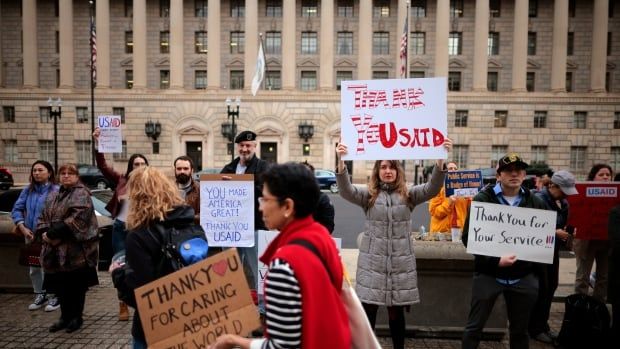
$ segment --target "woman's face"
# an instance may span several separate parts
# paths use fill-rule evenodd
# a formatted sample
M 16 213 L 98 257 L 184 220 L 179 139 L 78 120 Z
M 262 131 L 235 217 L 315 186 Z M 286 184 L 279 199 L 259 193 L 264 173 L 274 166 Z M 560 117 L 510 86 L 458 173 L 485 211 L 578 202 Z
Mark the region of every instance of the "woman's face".
M 50 174 L 46 167 L 41 164 L 36 164 L 32 169 L 32 176 L 34 181 L 39 184 L 44 184 L 48 182 L 49 180 Z
M 279 202 L 277 197 L 273 196 L 269 190 L 268 186 L 265 184 L 262 191 L 262 197 L 259 197 L 259 209 L 262 213 L 262 217 L 266 227 L 271 230 L 275 229 L 280 230 L 288 223 L 290 217 L 285 217 L 285 206 Z
M 146 160 L 140 157 L 136 157 L 133 161 L 132 166 L 133 170 L 135 170 L 143 166 L 146 166 Z
M 397 175 L 397 169 L 394 167 L 392 167 L 391 162 L 386 160 L 382 160 L 380 164 L 379 173 L 379 178 L 382 182 L 387 183 L 391 183 L 395 182 Z
M 611 171 L 607 168 L 601 168 L 595 175 L 593 181 L 611 181 Z
M 67 170 L 63 170 L 63 171 L 59 173 L 60 183 L 63 187 L 71 187 L 77 183 L 79 179 L 78 175 L 71 172 Z

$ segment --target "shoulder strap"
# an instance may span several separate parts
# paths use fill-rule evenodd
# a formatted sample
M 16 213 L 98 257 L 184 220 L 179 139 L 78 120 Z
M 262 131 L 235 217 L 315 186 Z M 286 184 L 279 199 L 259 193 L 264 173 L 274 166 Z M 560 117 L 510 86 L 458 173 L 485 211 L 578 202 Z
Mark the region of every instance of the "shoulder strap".
M 309 250 L 310 251 L 320 260 L 324 267 L 331 281 L 334 282 L 334 281 L 325 261 L 320 254 L 318 250 L 313 244 L 308 241 L 304 239 L 296 239 L 291 241 L 287 244 L 292 245 L 298 245 L 303 247 Z

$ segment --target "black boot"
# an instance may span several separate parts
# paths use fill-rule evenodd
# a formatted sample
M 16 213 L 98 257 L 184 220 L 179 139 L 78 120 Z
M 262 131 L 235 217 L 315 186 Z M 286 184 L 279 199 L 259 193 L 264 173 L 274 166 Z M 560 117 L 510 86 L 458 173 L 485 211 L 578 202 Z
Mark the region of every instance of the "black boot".
M 67 328 L 68 324 L 68 322 L 61 318 L 59 320 L 49 327 L 49 332 L 53 333 L 65 328 Z
M 71 333 L 81 328 L 81 327 L 83 323 L 83 319 L 80 317 L 72 319 L 67 325 L 66 328 L 66 333 Z

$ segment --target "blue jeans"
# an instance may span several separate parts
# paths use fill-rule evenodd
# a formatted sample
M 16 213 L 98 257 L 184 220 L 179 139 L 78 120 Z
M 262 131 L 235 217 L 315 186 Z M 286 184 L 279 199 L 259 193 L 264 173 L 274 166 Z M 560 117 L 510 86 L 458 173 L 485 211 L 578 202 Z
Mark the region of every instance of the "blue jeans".
M 133 349 L 147 349 L 147 345 L 146 342 L 143 341 L 134 337 L 133 338 Z
M 113 255 L 120 251 L 125 249 L 125 241 L 127 236 L 127 232 L 126 228 L 125 223 L 117 219 L 115 219 L 113 223 L 112 230 L 112 247 Z

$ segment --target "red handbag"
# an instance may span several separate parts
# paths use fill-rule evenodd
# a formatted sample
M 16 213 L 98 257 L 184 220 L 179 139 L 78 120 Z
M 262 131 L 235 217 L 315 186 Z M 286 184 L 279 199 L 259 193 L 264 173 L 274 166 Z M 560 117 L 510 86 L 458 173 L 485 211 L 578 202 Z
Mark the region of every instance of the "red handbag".
M 42 243 L 36 241 L 31 243 L 27 244 L 20 249 L 18 261 L 19 264 L 25 266 L 36 266 L 41 267 L 40 258 L 42 247 Z

